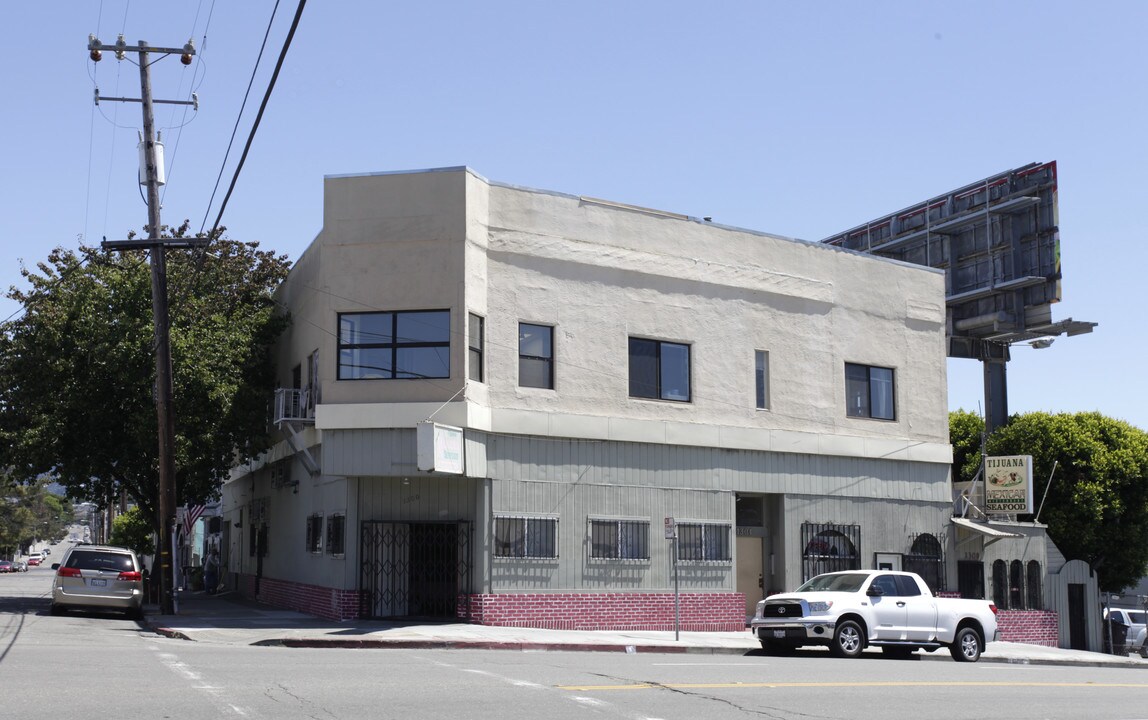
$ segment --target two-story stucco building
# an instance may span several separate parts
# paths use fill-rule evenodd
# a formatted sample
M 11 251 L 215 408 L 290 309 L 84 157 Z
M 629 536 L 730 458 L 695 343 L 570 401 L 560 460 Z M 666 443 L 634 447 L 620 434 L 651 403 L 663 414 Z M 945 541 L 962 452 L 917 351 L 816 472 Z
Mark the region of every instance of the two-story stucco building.
M 481 623 L 572 628 L 673 628 L 677 593 L 681 629 L 739 629 L 763 591 L 791 588 L 821 570 L 886 565 L 917 570 L 939 589 L 954 587 L 953 542 L 947 414 L 944 274 L 937 270 L 617 203 L 490 182 L 466 168 L 325 178 L 323 227 L 277 294 L 294 321 L 276 349 L 282 378 L 275 416 L 284 440 L 255 465 L 237 468 L 224 488 L 225 564 L 233 587 L 270 602 L 330 617 L 465 617 Z

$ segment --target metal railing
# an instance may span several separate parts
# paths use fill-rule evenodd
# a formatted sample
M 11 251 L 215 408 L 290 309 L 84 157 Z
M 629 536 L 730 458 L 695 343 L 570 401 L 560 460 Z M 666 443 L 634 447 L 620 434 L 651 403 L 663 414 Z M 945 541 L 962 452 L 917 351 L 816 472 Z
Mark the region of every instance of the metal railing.
M 280 388 L 275 391 L 274 413 L 273 422 L 277 425 L 286 421 L 305 423 L 314 423 L 314 406 L 309 389 Z

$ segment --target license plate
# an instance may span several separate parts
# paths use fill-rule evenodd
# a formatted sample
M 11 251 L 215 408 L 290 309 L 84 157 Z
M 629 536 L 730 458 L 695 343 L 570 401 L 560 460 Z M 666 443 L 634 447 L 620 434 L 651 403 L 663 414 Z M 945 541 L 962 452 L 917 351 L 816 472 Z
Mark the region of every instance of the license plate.
M 102 587 L 107 586 L 107 580 L 105 579 L 96 578 L 90 580 L 90 586 L 95 587 Z
M 785 638 L 786 634 L 785 630 L 774 630 L 773 633 L 774 638 Z

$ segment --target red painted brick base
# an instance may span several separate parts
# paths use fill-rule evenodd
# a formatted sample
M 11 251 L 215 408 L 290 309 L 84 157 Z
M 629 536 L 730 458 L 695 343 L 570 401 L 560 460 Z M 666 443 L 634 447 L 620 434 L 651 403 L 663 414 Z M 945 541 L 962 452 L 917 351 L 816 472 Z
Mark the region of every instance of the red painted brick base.
M 1051 647 L 1057 647 L 1059 643 L 1058 616 L 1056 612 L 1043 610 L 1003 610 L 998 612 L 998 624 L 1002 640 Z
M 237 592 L 242 595 L 272 606 L 294 610 L 329 619 L 340 621 L 358 618 L 360 613 L 360 592 L 353 590 L 342 590 L 281 580 L 262 578 L 258 580 L 258 594 L 254 576 L 244 575 L 237 579 Z
M 1044 610 L 1000 610 L 997 615 L 998 627 L 1003 641 L 1024 643 L 1057 648 L 1059 641 L 1058 616 L 1056 612 Z M 937 592 L 938 597 L 960 597 L 959 593 L 948 591 Z
M 469 623 L 496 626 L 577 630 L 666 631 L 675 629 L 674 595 L 670 593 L 533 593 L 460 595 L 457 617 Z M 236 591 L 241 595 L 272 605 L 338 621 L 356 619 L 360 616 L 360 592 L 353 590 L 343 590 L 266 578 L 259 579 L 257 596 L 254 576 L 244 575 L 235 578 Z M 739 593 L 681 593 L 680 597 L 680 630 L 710 632 L 740 632 L 746 630 L 744 596 Z M 1058 647 L 1058 615 L 1053 611 L 1029 610 L 1002 610 L 997 615 L 1002 640 L 1052 647 Z
M 466 618 L 468 599 L 470 621 L 481 625 L 575 630 L 656 631 L 675 630 L 675 597 L 673 593 L 580 593 L 526 594 L 474 594 L 460 599 L 459 618 Z M 739 593 L 681 593 L 680 598 L 680 629 L 686 631 L 716 632 L 721 631 L 745 631 L 746 625 L 744 596 Z

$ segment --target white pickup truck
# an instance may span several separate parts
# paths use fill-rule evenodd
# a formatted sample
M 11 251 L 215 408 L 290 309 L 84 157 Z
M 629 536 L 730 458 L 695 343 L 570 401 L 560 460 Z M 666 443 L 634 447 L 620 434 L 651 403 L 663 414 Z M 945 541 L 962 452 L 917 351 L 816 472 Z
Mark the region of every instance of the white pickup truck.
M 884 652 L 893 656 L 906 656 L 920 648 L 930 652 L 946 646 L 956 661 L 974 662 L 979 659 L 986 642 L 999 639 L 995 605 L 989 601 L 935 597 L 921 578 L 914 573 L 879 570 L 856 570 L 817 575 L 792 592 L 773 595 L 759 602 L 751 626 L 766 651 L 781 654 L 805 645 L 828 645 L 831 652 L 837 657 L 856 657 L 868 646 L 880 646 Z

